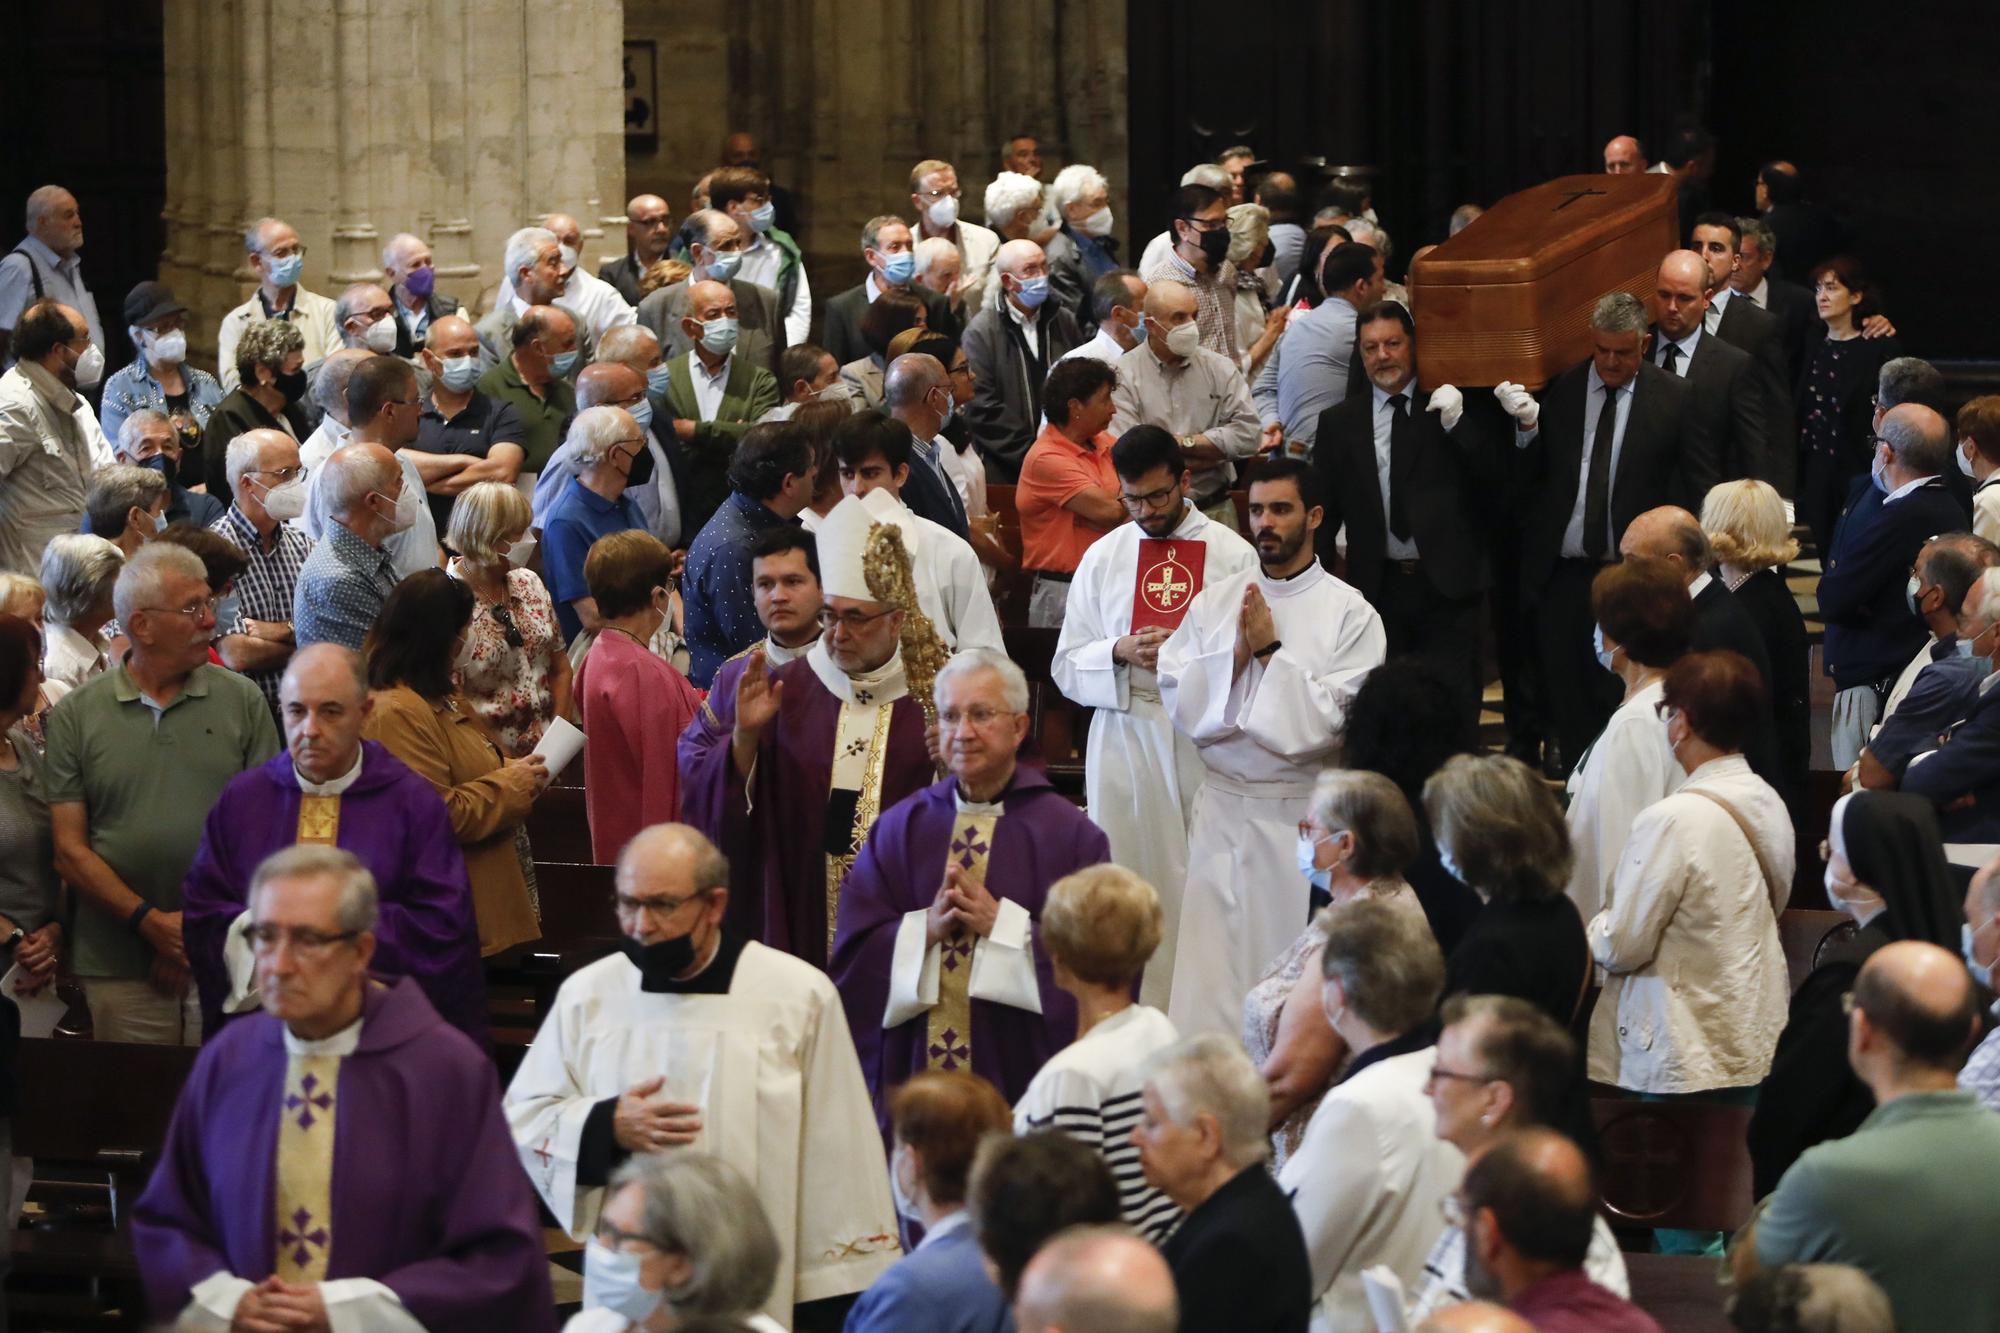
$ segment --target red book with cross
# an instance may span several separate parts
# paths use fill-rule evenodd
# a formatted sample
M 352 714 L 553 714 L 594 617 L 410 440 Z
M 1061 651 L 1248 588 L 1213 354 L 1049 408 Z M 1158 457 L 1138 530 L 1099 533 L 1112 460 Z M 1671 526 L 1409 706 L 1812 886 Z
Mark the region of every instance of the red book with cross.
M 1131 628 L 1133 632 L 1156 625 L 1171 631 L 1179 626 L 1192 600 L 1202 589 L 1207 547 L 1200 540 L 1142 539 L 1139 546 Z

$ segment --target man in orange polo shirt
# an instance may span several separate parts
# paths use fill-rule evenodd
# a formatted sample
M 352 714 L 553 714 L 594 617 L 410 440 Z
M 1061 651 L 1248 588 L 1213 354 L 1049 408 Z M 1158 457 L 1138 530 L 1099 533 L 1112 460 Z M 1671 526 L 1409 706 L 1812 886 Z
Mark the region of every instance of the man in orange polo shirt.
M 1117 373 L 1112 364 L 1081 356 L 1059 361 L 1047 376 L 1042 399 L 1047 420 L 1026 456 L 1016 489 L 1016 504 L 1022 526 L 1023 566 L 1037 571 L 1029 606 L 1029 625 L 1055 628 L 1062 623 L 1070 582 L 1085 551 L 1099 537 L 1126 520 L 1111 456 L 1113 438 L 1106 430 L 1113 416 L 1112 396 Z

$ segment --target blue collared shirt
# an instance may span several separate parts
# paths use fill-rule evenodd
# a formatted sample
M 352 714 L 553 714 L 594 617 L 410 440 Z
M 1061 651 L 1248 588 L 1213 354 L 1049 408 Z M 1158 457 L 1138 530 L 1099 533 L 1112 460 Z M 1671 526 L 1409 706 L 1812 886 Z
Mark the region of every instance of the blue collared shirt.
M 761 640 L 766 632 L 756 613 L 751 547 L 761 532 L 788 522 L 762 502 L 733 490 L 700 532 L 688 552 L 683 587 L 684 623 L 690 654 L 689 680 L 705 690 L 723 661 Z
M 334 642 L 358 651 L 398 579 L 389 553 L 367 543 L 341 522 L 330 521 L 321 540 L 308 555 L 298 577 L 293 602 L 294 639 L 300 649 L 318 642 Z
M 582 625 L 573 603 L 590 595 L 584 576 L 584 562 L 593 544 L 601 538 L 630 529 L 645 529 L 644 519 L 630 494 L 622 494 L 613 502 L 585 488 L 580 479 L 572 477 L 548 513 L 543 527 L 542 544 L 546 582 L 556 605 L 557 617 L 566 641 L 576 638 Z

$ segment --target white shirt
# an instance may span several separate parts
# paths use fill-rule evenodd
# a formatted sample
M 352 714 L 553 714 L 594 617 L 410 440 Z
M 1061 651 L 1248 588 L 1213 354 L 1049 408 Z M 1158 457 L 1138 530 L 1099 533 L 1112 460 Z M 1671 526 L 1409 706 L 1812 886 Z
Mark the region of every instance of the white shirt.
M 1650 681 L 1615 711 L 1571 775 L 1567 785 L 1570 798 L 1565 816 L 1575 856 L 1567 890 L 1585 923 L 1605 907 L 1635 821 L 1643 811 L 1679 788 L 1686 776 L 1669 745 L 1655 706 L 1663 699 L 1663 680 Z
M 953 531 L 911 511 L 897 501 L 906 523 L 904 534 L 911 556 L 912 572 L 920 609 L 931 619 L 945 647 L 954 651 L 983 647 L 1005 654 L 1002 633 L 980 563 L 970 545 Z
M 1659 344 L 1652 353 L 1653 364 L 1666 369 L 1666 348 L 1670 346 L 1677 349 L 1675 364 L 1671 372 L 1685 379 L 1695 349 L 1703 334 L 1703 326 L 1698 324 L 1679 340 L 1670 340 L 1662 332 L 1659 336 Z
M 1057 359 L 1057 363 L 1076 357 L 1085 357 L 1115 364 L 1128 350 L 1112 336 L 1104 325 L 1100 325 L 1092 339 L 1070 350 Z
M 699 348 L 693 348 L 686 354 L 700 421 L 707 422 L 713 421 L 720 409 L 724 397 L 733 358 L 733 352 L 723 360 L 712 373 L 700 357 Z
M 983 517 L 988 513 L 987 490 L 984 463 L 976 445 L 969 445 L 962 454 L 947 438 L 939 437 L 929 442 L 931 452 L 925 460 L 933 465 L 956 489 L 969 517 Z M 922 453 L 922 442 L 918 442 L 917 452 Z
M 616 288 L 579 264 L 569 275 L 559 304 L 581 317 L 593 344 L 612 328 L 636 323 L 636 311 Z
M 739 279 L 762 286 L 780 295 L 780 273 L 785 255 L 782 249 L 763 235 L 752 231 L 753 242 L 742 251 L 743 258 L 737 274 Z M 809 340 L 812 298 L 806 272 L 802 260 L 795 267 L 796 278 L 792 304 L 784 315 L 787 346 L 797 346 Z
M 1398 539 L 1391 528 L 1391 434 L 1396 412 L 1389 401 L 1392 396 L 1371 383 L 1373 415 L 1373 438 L 1379 490 L 1383 507 L 1386 557 L 1391 560 L 1410 560 L 1419 558 L 1418 548 L 1413 540 Z M 1416 382 L 1413 378 L 1400 392 L 1406 399 L 1403 409 L 1414 426 L 1417 408 L 1414 399 Z
M 68 625 L 49 620 L 45 625 L 43 671 L 45 679 L 73 689 L 105 670 L 108 664 L 102 644 L 87 638 Z
M 1587 373 L 1582 444 L 1575 501 L 1569 521 L 1564 531 L 1560 552 L 1563 558 L 1579 559 L 1586 558 L 1583 542 L 1583 528 L 1589 488 L 1588 483 L 1596 430 L 1604 403 L 1604 386 L 1593 362 Z M 1636 375 L 1613 394 L 1616 410 L 1606 493 L 1606 519 L 1608 528 L 1611 521 L 1610 497 L 1616 493 L 1616 476 L 1637 380 Z M 1606 556 L 1616 554 L 1621 534 L 1608 531 L 1605 549 Z M 1517 438 L 1532 439 L 1532 433 Z

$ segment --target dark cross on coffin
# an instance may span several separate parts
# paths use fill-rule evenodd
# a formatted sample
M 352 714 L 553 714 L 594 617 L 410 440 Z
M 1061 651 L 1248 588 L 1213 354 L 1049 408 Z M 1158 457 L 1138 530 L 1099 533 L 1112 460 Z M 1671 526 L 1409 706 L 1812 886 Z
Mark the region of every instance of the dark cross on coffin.
M 1579 198 L 1589 196 L 1604 196 L 1606 192 L 1592 188 L 1561 192 L 1566 196 L 1563 204 L 1557 205 L 1553 211 L 1561 211 L 1575 202 Z

